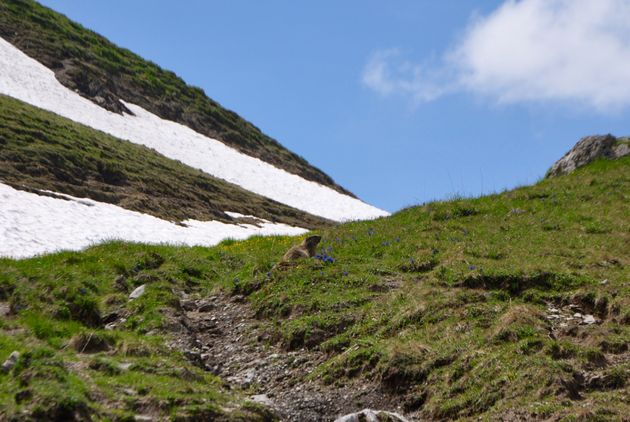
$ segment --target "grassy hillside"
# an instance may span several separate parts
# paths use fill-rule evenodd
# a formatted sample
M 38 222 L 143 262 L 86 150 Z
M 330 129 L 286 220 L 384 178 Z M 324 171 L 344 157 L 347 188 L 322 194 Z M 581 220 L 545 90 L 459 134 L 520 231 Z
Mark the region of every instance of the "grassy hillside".
M 202 89 L 190 86 L 172 72 L 164 70 L 155 64 L 145 60 L 128 50 L 118 47 L 101 36 L 32 0 L 3 0 L 0 4 L 0 36 L 13 44 L 27 54 L 53 70 L 60 82 L 111 111 L 120 112 L 126 109 L 119 99 L 138 105 L 163 118 L 184 124 L 198 132 L 216 139 L 238 150 L 305 178 L 333 188 L 344 193 L 351 194 L 339 186 L 327 175 L 261 132 L 258 128 L 206 96 Z
M 235 222 L 224 211 L 231 211 L 301 227 L 315 228 L 330 224 L 327 220 L 306 213 L 255 194 L 163 156 L 151 149 L 115 138 L 6 96 L 0 95 L 0 180 L 19 189 L 29 188 L 50 190 L 118 205 L 124 208 L 149 214 L 172 221 L 191 219 Z
M 486 197 L 436 202 L 403 210 L 392 217 L 322 229 L 323 245 L 318 259 L 304 260 L 284 271 L 271 268 L 296 238 L 255 238 L 242 242 L 227 241 L 214 248 L 182 248 L 110 243 L 78 253 L 63 253 L 21 261 L 0 260 L 0 298 L 13 312 L 0 323 L 0 362 L 16 349 L 25 356 L 9 374 L 0 373 L 0 415 L 16 415 L 55 405 L 77 412 L 95 411 L 101 416 L 129 416 L 149 406 L 164 415 L 189 415 L 207 408 L 223 410 L 241 401 L 220 388 L 220 383 L 173 352 L 164 350 L 164 341 L 182 335 L 174 322 L 186 296 L 204 298 L 211 294 L 245 295 L 266 333 L 259 341 L 281 344 L 286 351 L 304 348 L 326 352 L 309 378 L 333 387 L 370 385 L 404 406 L 406 414 L 437 419 L 486 419 L 623 420 L 630 412 L 628 403 L 630 366 L 630 256 L 630 156 L 616 161 L 597 161 L 566 176 L 541 181 L 536 185 Z M 102 329 L 111 314 L 127 316 L 114 331 Z M 130 302 L 126 294 L 140 284 L 147 284 L 146 294 Z M 90 337 L 95 350 L 84 351 Z

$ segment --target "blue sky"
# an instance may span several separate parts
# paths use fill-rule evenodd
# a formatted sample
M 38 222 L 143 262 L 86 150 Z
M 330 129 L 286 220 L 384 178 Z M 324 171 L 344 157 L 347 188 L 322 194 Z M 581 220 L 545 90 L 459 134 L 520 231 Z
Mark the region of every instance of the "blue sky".
M 184 78 L 188 83 L 202 87 L 209 96 L 249 120 L 290 149 L 303 156 L 367 202 L 391 211 L 433 199 L 493 192 L 539 180 L 548 167 L 583 136 L 598 133 L 628 134 L 630 94 L 630 6 L 628 0 L 572 0 L 466 1 L 402 0 L 395 2 L 365 0 L 298 2 L 288 0 L 250 1 L 90 0 L 43 0 L 45 4 Z

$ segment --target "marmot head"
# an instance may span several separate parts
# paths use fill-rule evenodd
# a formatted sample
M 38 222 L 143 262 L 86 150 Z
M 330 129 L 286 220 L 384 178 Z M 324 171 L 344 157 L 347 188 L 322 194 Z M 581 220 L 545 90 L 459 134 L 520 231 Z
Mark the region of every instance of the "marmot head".
M 315 235 L 316 236 L 311 236 L 307 238 L 303 241 L 304 246 L 310 251 L 308 252 L 314 253 L 315 249 L 321 240 L 321 236 Z

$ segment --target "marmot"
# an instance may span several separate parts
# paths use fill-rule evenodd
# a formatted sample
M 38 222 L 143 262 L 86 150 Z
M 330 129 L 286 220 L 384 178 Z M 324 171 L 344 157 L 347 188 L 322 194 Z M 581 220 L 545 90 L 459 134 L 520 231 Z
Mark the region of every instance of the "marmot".
M 298 245 L 292 247 L 286 252 L 277 266 L 285 265 L 290 262 L 302 258 L 309 258 L 315 256 L 316 252 L 316 248 L 321 240 L 321 236 L 314 235 L 316 236 L 311 236 L 305 239 Z

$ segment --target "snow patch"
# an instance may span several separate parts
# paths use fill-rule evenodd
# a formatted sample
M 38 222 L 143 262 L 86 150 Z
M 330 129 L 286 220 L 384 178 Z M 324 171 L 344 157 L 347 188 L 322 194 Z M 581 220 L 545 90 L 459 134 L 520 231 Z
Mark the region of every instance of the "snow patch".
M 168 157 L 240 186 L 248 190 L 301 210 L 336 221 L 343 221 L 375 218 L 388 215 L 388 213 L 356 199 L 314 182 L 309 181 L 235 150 L 218 141 L 202 135 L 183 125 L 162 119 L 136 105 L 124 103 L 136 116 L 121 115 L 107 111 L 59 83 L 51 70 L 25 54 L 0 37 L 0 93 L 5 94 L 119 138 L 149 147 Z
M 244 239 L 253 235 L 299 235 L 308 231 L 304 229 L 262 220 L 259 226 L 244 224 L 235 225 L 214 221 L 185 220 L 183 226 L 148 215 L 124 209 L 120 207 L 83 198 L 76 198 L 69 195 L 62 195 L 68 200 L 43 196 L 15 189 L 0 182 L 0 255 L 15 258 L 23 258 L 61 250 L 79 250 L 99 242 L 116 239 L 128 241 L 150 243 L 163 243 L 194 246 L 212 246 L 227 238 Z

